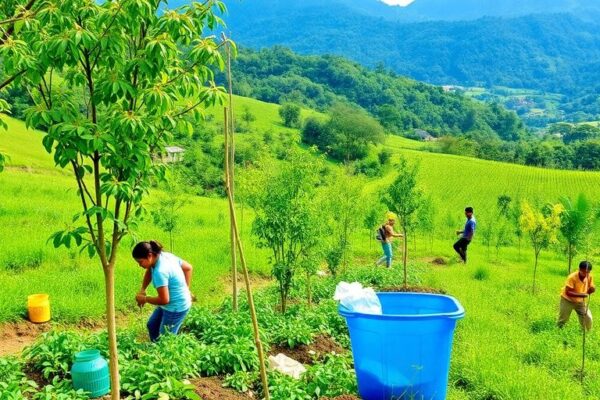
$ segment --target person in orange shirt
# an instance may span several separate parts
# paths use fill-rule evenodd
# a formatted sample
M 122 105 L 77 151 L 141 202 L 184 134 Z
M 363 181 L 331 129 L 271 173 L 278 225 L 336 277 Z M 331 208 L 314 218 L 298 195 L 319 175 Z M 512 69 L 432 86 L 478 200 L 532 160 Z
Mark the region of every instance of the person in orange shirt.
M 561 292 L 559 316 L 557 324 L 559 328 L 563 327 L 569 319 L 572 311 L 575 310 L 578 316 L 581 326 L 588 331 L 592 329 L 592 315 L 589 309 L 589 299 L 587 303 L 585 299 L 595 292 L 595 288 L 592 275 L 591 276 L 592 264 L 587 261 L 581 261 L 579 265 L 579 270 L 569 275 L 565 284 Z

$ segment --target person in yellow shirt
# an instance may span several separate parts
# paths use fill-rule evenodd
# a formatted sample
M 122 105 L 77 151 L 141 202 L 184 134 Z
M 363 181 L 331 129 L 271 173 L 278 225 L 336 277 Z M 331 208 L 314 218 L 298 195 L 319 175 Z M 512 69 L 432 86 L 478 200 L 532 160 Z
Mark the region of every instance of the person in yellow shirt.
M 588 331 L 592 329 L 592 315 L 589 309 L 589 299 L 587 303 L 585 299 L 595 292 L 595 288 L 592 275 L 591 276 L 592 264 L 587 261 L 581 261 L 579 265 L 579 270 L 569 275 L 561 292 L 559 316 L 557 324 L 560 329 L 566 324 L 573 310 L 577 313 L 581 326 Z

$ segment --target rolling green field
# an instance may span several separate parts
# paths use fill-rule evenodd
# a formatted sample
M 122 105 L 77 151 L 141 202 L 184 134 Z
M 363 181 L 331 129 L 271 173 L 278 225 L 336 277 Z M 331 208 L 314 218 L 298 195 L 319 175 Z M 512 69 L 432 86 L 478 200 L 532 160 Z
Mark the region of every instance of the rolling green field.
M 438 229 L 431 247 L 423 241 L 410 242 L 411 267 L 418 264 L 423 285 L 443 289 L 460 300 L 466 310 L 466 318 L 458 323 L 449 382 L 449 399 L 552 399 L 580 398 L 600 399 L 600 338 L 595 330 L 588 337 L 586 378 L 583 387 L 577 378 L 581 357 L 581 335 L 575 315 L 563 331 L 556 330 L 554 323 L 558 308 L 559 292 L 566 276 L 566 259 L 555 249 L 543 251 L 538 270 L 538 292 L 532 295 L 533 253 L 525 239 L 520 253 L 514 246 L 488 253 L 477 236 L 470 250 L 469 266 L 456 263 L 452 248 L 453 230 L 463 222 L 462 209 L 466 204 L 474 206 L 481 225 L 492 221 L 491 212 L 500 194 L 536 203 L 555 201 L 562 195 L 575 196 L 584 192 L 594 203 L 599 201 L 600 173 L 542 169 L 421 151 L 426 144 L 392 136 L 385 145 L 393 152 L 393 162 L 401 156 L 419 164 L 421 188 L 434 199 Z M 99 264 L 74 250 L 55 249 L 47 241 L 50 234 L 68 224 L 79 205 L 70 173 L 56 168 L 41 146 L 41 133 L 27 131 L 21 121 L 9 120 L 10 131 L 0 134 L 0 148 L 12 157 L 0 178 L 0 270 L 4 292 L 0 298 L 0 322 L 23 318 L 27 294 L 41 292 L 50 293 L 54 320 L 71 323 L 86 319 L 99 320 L 104 312 L 103 280 Z M 195 266 L 193 289 L 203 304 L 214 304 L 226 294 L 229 252 L 226 202 L 222 199 L 193 197 L 182 211 L 182 227 L 175 237 L 175 252 Z M 133 297 L 138 288 L 142 274 L 129 255 L 131 242 L 126 240 L 120 250 L 116 282 L 118 309 L 127 314 L 135 311 Z M 236 97 L 237 108 L 247 106 L 258 119 L 252 123 L 255 132 L 271 129 L 291 135 L 298 141 L 298 132 L 280 125 L 276 105 Z M 243 222 L 243 236 L 250 266 L 255 275 L 269 276 L 268 253 L 257 248 L 249 233 L 251 215 L 246 209 Z M 367 238 L 363 229 L 353 240 L 356 267 L 370 265 L 380 252 L 378 244 Z M 382 178 L 371 179 L 364 189 L 376 203 L 376 192 L 394 179 L 395 171 L 390 167 Z M 156 238 L 167 244 L 167 236 L 147 221 L 138 234 L 140 239 Z M 162 193 L 156 189 L 147 200 L 151 210 Z M 449 264 L 440 266 L 429 263 L 435 257 L 442 257 Z M 241 140 L 259 133 L 239 134 Z M 221 112 L 216 110 L 211 112 L 219 122 Z M 596 312 L 596 299 L 592 298 L 592 312 Z
M 97 259 L 91 260 L 76 250 L 56 249 L 47 241 L 52 233 L 66 227 L 80 207 L 74 182 L 69 171 L 54 167 L 52 159 L 41 146 L 41 133 L 26 130 L 22 122 L 10 119 L 10 131 L 2 133 L 2 149 L 11 155 L 6 169 L 0 176 L 0 269 L 5 292 L 0 298 L 0 321 L 20 319 L 24 314 L 27 294 L 42 292 L 50 294 L 54 319 L 65 322 L 75 322 L 81 319 L 98 319 L 104 314 L 104 296 L 102 272 Z M 193 290 L 201 303 L 213 303 L 222 298 L 229 262 L 227 204 L 221 199 L 192 197 L 181 213 L 181 228 L 174 234 L 175 253 L 194 264 Z M 135 310 L 134 297 L 141 283 L 142 271 L 130 257 L 131 239 L 125 239 L 121 247 L 117 264 L 116 293 L 118 307 L 122 312 Z M 251 270 L 260 275 L 268 275 L 265 255 L 250 245 L 247 251 Z M 136 234 L 141 240 L 155 238 L 168 245 L 168 236 L 154 225 L 150 218 Z M 156 190 L 147 200 L 150 211 L 162 193 Z M 246 216 L 242 232 L 243 238 L 248 236 L 250 221 Z

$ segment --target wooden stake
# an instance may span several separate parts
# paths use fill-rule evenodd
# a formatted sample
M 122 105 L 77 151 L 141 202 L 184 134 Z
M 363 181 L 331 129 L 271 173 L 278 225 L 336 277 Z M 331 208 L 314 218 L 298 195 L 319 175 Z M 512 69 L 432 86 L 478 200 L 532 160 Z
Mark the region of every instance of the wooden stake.
M 235 200 L 235 176 L 234 172 L 235 164 L 235 130 L 233 110 L 232 84 L 231 65 L 231 48 L 229 42 L 227 42 L 227 72 L 229 99 L 228 118 L 229 124 L 225 121 L 225 126 L 229 131 L 228 135 L 226 131 L 225 144 L 225 151 L 229 156 L 229 161 L 225 166 L 230 178 L 230 188 L 233 200 Z M 230 228 L 231 256 L 232 293 L 233 292 L 232 302 L 233 310 L 238 311 L 237 265 L 233 224 L 231 219 Z M 222 37 L 224 41 L 228 39 L 223 32 Z
M 247 266 L 243 249 L 239 234 L 235 211 L 235 207 L 231 190 L 231 178 L 227 168 L 225 176 L 226 180 L 225 184 L 229 206 L 230 215 L 232 223 L 235 240 L 239 253 L 246 289 L 248 302 L 250 311 L 253 328 L 255 344 L 257 348 L 259 363 L 260 374 L 264 392 L 264 400 L 270 400 L 268 381 L 262 344 L 260 338 L 259 328 L 257 318 L 250 282 Z M 227 139 L 227 122 L 228 116 L 227 107 L 224 110 L 224 128 Z M 226 149 L 225 155 L 226 159 L 226 163 L 229 162 L 229 156 Z

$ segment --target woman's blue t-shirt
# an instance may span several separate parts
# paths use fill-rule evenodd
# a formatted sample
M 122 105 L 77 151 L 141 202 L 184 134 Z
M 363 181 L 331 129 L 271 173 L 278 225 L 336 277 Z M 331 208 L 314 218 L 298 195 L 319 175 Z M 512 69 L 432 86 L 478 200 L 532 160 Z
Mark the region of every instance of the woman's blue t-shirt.
M 171 253 L 161 252 L 155 265 L 152 269 L 152 285 L 156 288 L 167 286 L 170 300 L 168 304 L 159 306 L 164 310 L 172 312 L 180 312 L 188 310 L 191 306 L 191 296 L 185 280 L 185 276 L 181 267 L 183 261 Z

